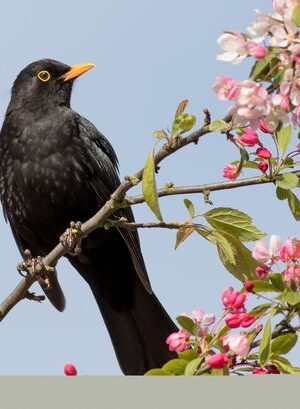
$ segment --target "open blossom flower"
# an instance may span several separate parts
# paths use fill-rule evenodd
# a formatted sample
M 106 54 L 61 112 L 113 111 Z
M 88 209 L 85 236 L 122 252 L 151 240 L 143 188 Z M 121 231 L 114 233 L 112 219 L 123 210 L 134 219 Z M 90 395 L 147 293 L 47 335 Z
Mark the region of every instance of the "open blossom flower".
M 240 328 L 238 327 L 246 328 L 250 327 L 256 320 L 256 318 L 250 314 L 246 313 L 236 313 L 234 314 L 233 314 L 229 317 L 225 319 L 225 322 L 228 327 L 233 328 Z
M 256 9 L 255 11 L 257 15 L 257 17 L 254 23 L 249 27 L 248 26 L 248 31 L 253 35 L 263 36 L 267 35 L 271 26 L 274 25 L 274 20 L 269 16 Z
M 242 125 L 246 125 L 249 123 L 251 128 L 255 130 L 259 127 L 259 123 L 262 118 L 269 114 L 270 110 L 270 102 L 268 96 L 268 92 L 263 88 L 261 84 L 251 80 L 246 80 L 238 83 L 239 92 L 235 100 L 235 104 L 229 110 L 229 114 L 233 115 L 237 124 Z
M 300 258 L 300 242 L 296 239 L 292 237 L 288 237 L 285 242 L 283 246 L 281 246 L 279 254 L 281 261 L 285 262 L 291 260 L 295 260 Z
M 205 360 L 206 364 L 212 367 L 213 368 L 219 369 L 222 368 L 228 363 L 229 359 L 227 355 L 223 353 L 217 353 L 213 355 L 209 355 Z
M 238 166 L 237 165 L 233 165 L 227 164 L 225 168 L 224 167 L 223 176 L 225 178 L 232 179 L 236 179 L 237 175 Z
M 166 342 L 168 346 L 170 351 L 181 352 L 186 351 L 189 347 L 189 343 L 187 342 L 190 336 L 189 332 L 183 328 L 179 331 L 171 334 L 167 337 Z
M 195 323 L 198 325 L 210 326 L 211 325 L 215 322 L 215 318 L 214 314 L 210 313 L 206 313 L 202 310 L 197 309 L 199 310 L 194 310 L 193 309 L 191 318 L 194 319 Z
M 236 98 L 237 94 L 239 91 L 238 86 L 237 88 L 238 81 L 232 78 L 224 76 L 220 76 L 216 78 L 216 82 L 213 86 L 213 90 L 217 95 L 220 100 L 228 100 L 226 99 L 232 100 Z
M 242 359 L 245 359 L 249 353 L 250 349 L 250 343 L 248 338 L 246 334 L 232 334 L 234 335 L 229 335 L 224 337 L 222 340 L 224 347 L 228 346 L 231 351 L 232 351 Z
M 294 128 L 296 127 L 298 122 L 300 118 L 300 103 L 299 106 L 298 104 L 294 110 L 293 109 L 292 116 L 292 123 Z
M 258 135 L 255 131 L 250 128 L 246 128 L 245 132 L 238 138 L 238 141 L 245 146 L 252 147 L 260 143 Z
M 244 304 L 248 297 L 247 293 L 242 293 L 239 291 L 234 291 L 233 287 L 228 287 L 223 291 L 222 296 L 222 301 L 225 308 L 230 311 L 234 312 L 238 311 L 239 312 L 244 312 L 245 310 Z
M 271 153 L 267 148 L 261 147 L 256 150 L 256 155 L 260 158 L 264 159 L 268 159 L 271 158 L 272 154 Z
M 280 237 L 276 235 L 272 235 L 270 238 L 269 246 L 267 247 L 265 243 L 261 241 L 257 241 L 254 246 L 252 253 L 253 258 L 259 262 L 259 263 L 266 264 L 273 264 L 278 258 L 278 254 L 280 247 Z
M 246 47 L 247 42 L 244 37 L 241 33 L 235 31 L 231 31 L 223 34 L 220 36 L 217 42 L 223 48 L 225 52 L 222 54 L 217 56 L 217 59 L 221 61 L 230 63 L 237 64 L 243 61 L 248 55 L 248 51 Z
M 265 120 L 261 119 L 263 120 L 260 120 L 259 125 L 260 130 L 264 133 L 268 134 L 272 134 L 272 131 L 270 131 L 267 124 Z

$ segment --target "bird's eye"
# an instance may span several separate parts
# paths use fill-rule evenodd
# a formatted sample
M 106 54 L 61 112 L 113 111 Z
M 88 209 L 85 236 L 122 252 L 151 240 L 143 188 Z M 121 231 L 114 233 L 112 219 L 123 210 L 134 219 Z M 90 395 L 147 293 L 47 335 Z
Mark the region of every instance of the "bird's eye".
M 48 82 L 50 80 L 51 76 L 49 72 L 45 70 L 43 70 L 39 72 L 37 76 L 38 76 L 39 80 L 43 82 Z

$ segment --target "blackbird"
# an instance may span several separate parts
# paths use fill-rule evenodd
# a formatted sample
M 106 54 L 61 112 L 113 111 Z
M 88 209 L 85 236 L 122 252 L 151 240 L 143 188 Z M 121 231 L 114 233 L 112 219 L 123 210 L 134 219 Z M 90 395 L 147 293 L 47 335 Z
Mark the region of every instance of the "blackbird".
M 93 124 L 70 108 L 70 101 L 73 83 L 76 78 L 93 67 L 92 62 L 69 66 L 51 59 L 43 59 L 30 64 L 19 73 L 12 87 L 11 100 L 7 109 L 0 136 L 0 195 L 5 217 L 11 227 L 16 243 L 23 257 L 25 249 L 30 249 L 33 256 L 45 256 L 58 242 L 59 238 L 72 221 L 85 221 L 100 209 L 120 183 L 117 157 L 110 143 L 96 128 Z M 153 292 L 148 277 L 141 250 L 137 232 L 125 229 L 112 228 L 108 230 L 98 229 L 82 240 L 80 254 L 75 257 L 70 254 L 65 256 L 89 285 L 106 324 L 120 367 L 124 374 L 133 375 L 142 374 L 151 368 L 161 366 L 174 355 L 167 350 L 165 341 L 167 336 L 177 329 Z M 44 292 L 52 304 L 61 312 L 65 307 L 64 295 L 55 272 L 47 282 L 39 280 Z M 116 216 L 135 221 L 131 208 L 117 210 Z

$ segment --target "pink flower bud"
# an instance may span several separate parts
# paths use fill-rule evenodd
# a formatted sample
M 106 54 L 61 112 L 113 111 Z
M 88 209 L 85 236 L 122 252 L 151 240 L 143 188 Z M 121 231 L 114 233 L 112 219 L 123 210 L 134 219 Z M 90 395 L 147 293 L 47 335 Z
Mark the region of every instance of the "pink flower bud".
M 264 161 L 262 161 L 258 163 L 258 167 L 260 171 L 261 169 L 261 172 L 266 173 L 269 167 L 269 165 Z
M 227 164 L 225 168 L 224 167 L 223 176 L 225 178 L 232 179 L 236 179 L 237 175 L 237 173 L 236 175 L 238 169 L 237 165 L 233 165 Z
M 265 47 L 251 41 L 248 41 L 246 45 L 246 48 L 250 55 L 254 57 L 255 59 L 259 60 L 264 59 L 267 53 L 267 49 Z
M 245 359 L 248 354 L 249 354 L 250 348 L 250 343 L 246 334 L 232 334 L 234 335 L 230 335 L 223 337 L 222 341 L 224 347 L 229 346 L 230 350 L 243 359 Z
M 208 356 L 205 361 L 207 365 L 211 366 L 213 368 L 218 368 L 216 369 L 222 368 L 227 364 L 229 360 L 227 355 L 223 353 L 216 353 L 216 354 Z
M 255 329 L 255 333 L 258 335 L 262 330 L 263 329 L 263 325 L 262 324 L 258 324 Z
M 286 240 L 285 244 L 280 248 L 279 255 L 280 259 L 284 262 L 291 260 L 295 260 L 300 258 L 300 245 L 299 241 L 292 237 L 288 237 Z
M 245 288 L 247 292 L 252 292 L 254 287 L 254 286 L 253 282 L 249 281 L 248 282 L 244 282 L 244 288 Z
M 225 322 L 228 327 L 234 329 L 232 328 L 236 328 L 240 327 L 241 323 L 241 319 L 239 315 L 240 314 L 234 314 L 229 317 L 230 318 L 225 319 Z
M 266 122 L 267 121 L 261 120 L 260 121 L 259 126 L 261 131 L 264 133 L 268 134 L 272 134 L 272 131 L 270 131 Z
M 253 324 L 256 320 L 257 319 L 253 316 L 247 313 L 240 313 L 242 314 L 237 313 L 235 314 L 233 314 L 225 320 L 226 325 L 231 328 L 239 328 L 237 327 L 247 328 Z
M 264 368 L 257 368 L 253 370 L 252 373 L 252 374 L 259 375 L 263 375 L 268 374 L 268 371 Z
M 263 265 L 259 266 L 257 266 L 255 270 L 257 277 L 261 279 L 264 279 L 268 273 L 269 269 L 267 266 Z
M 256 150 L 256 155 L 261 158 L 264 159 L 268 159 L 272 157 L 272 155 L 270 151 L 267 148 L 261 147 Z
M 243 134 L 238 138 L 239 142 L 245 146 L 252 147 L 259 143 L 259 138 L 257 133 L 251 129 L 249 128 L 247 128 Z
M 67 376 L 76 376 L 77 374 L 77 370 L 75 366 L 73 364 L 69 363 L 64 366 L 64 374 Z
M 245 314 L 241 314 L 241 327 L 243 328 L 247 328 L 251 326 L 256 320 L 257 319 L 253 316 L 247 313 L 243 313 Z
M 189 347 L 189 343 L 187 342 L 190 336 L 190 333 L 186 330 L 182 328 L 180 331 L 171 334 L 167 337 L 166 342 L 170 351 L 178 352 L 182 352 L 188 349 Z
M 222 296 L 222 300 L 224 307 L 228 310 L 233 311 L 237 311 L 244 310 L 244 304 L 248 297 L 249 296 L 245 293 L 241 293 L 240 291 L 234 291 L 233 287 L 228 287 L 223 291 Z

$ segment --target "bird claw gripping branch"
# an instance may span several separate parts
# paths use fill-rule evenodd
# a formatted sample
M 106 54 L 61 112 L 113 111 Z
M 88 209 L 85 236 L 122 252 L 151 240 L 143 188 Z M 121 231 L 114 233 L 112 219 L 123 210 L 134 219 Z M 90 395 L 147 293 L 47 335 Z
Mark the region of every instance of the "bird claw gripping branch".
M 19 273 L 23 276 L 22 272 L 25 272 L 38 280 L 41 285 L 45 288 L 50 288 L 50 284 L 49 275 L 54 271 L 54 267 L 48 266 L 45 265 L 41 256 L 33 258 L 30 250 L 25 250 L 24 255 L 24 261 L 18 265 L 17 269 Z M 26 298 L 33 299 L 39 298 L 39 297 L 27 292 Z
M 82 232 L 81 227 L 82 223 L 80 222 L 71 222 L 69 227 L 60 237 L 60 242 L 66 250 L 70 255 L 75 257 L 79 255 L 81 252 L 81 248 Z

